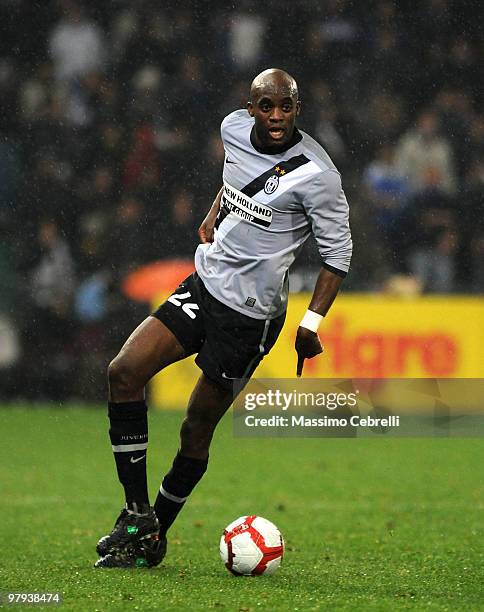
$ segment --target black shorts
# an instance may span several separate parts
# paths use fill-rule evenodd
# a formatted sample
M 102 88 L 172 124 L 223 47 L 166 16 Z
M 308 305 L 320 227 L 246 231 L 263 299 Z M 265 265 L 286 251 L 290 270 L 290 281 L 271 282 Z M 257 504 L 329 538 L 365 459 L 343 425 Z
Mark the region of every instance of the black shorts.
M 285 313 L 274 319 L 263 320 L 251 318 L 232 309 L 215 299 L 207 290 L 196 272 L 183 281 L 175 291 L 153 314 L 171 330 L 185 350 L 187 356 L 198 353 L 195 362 L 206 376 L 228 390 L 235 391 L 233 380 L 248 379 L 262 359 L 270 350 L 276 341 L 283 326 L 285 318 Z

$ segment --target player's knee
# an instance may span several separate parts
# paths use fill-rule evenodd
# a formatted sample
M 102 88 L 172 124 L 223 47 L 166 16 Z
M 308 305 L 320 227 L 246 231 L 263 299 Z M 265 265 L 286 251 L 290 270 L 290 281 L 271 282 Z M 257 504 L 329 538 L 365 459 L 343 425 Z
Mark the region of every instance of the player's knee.
M 118 357 L 117 357 L 108 365 L 108 376 L 109 386 L 111 390 L 121 391 L 125 392 L 128 391 L 136 391 L 136 381 L 132 370 L 126 362 Z

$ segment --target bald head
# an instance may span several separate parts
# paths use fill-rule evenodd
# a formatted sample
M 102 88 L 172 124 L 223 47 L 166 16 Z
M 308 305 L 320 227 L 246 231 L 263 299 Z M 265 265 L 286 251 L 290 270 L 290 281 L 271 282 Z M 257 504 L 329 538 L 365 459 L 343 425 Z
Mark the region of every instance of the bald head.
M 279 69 L 268 69 L 256 76 L 251 85 L 250 98 L 247 107 L 250 116 L 254 118 L 254 132 L 253 136 L 255 144 L 261 149 L 267 149 L 274 153 L 283 150 L 293 137 L 295 126 L 295 119 L 299 114 L 301 104 L 298 98 L 298 89 L 295 79 L 286 72 Z
M 278 69 L 272 68 L 264 71 L 255 77 L 251 85 L 250 94 L 250 99 L 252 103 L 263 95 L 273 95 L 298 99 L 298 88 L 295 79 L 285 71 Z

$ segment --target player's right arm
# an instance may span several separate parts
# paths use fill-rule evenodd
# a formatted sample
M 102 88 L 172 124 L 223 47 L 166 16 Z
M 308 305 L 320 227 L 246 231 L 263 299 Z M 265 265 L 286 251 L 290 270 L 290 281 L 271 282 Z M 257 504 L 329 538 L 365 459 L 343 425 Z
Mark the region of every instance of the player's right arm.
M 208 243 L 212 243 L 214 239 L 214 231 L 216 219 L 220 208 L 220 204 L 223 191 L 223 186 L 218 193 L 211 207 L 203 221 L 198 230 L 198 234 L 200 239 L 203 244 Z

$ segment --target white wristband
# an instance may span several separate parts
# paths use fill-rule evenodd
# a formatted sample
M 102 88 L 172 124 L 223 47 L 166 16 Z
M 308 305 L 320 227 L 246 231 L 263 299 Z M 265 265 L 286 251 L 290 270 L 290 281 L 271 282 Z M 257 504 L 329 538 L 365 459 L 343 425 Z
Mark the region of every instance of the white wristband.
M 308 309 L 300 323 L 300 326 L 308 329 L 316 333 L 322 320 L 324 317 L 313 311 Z

